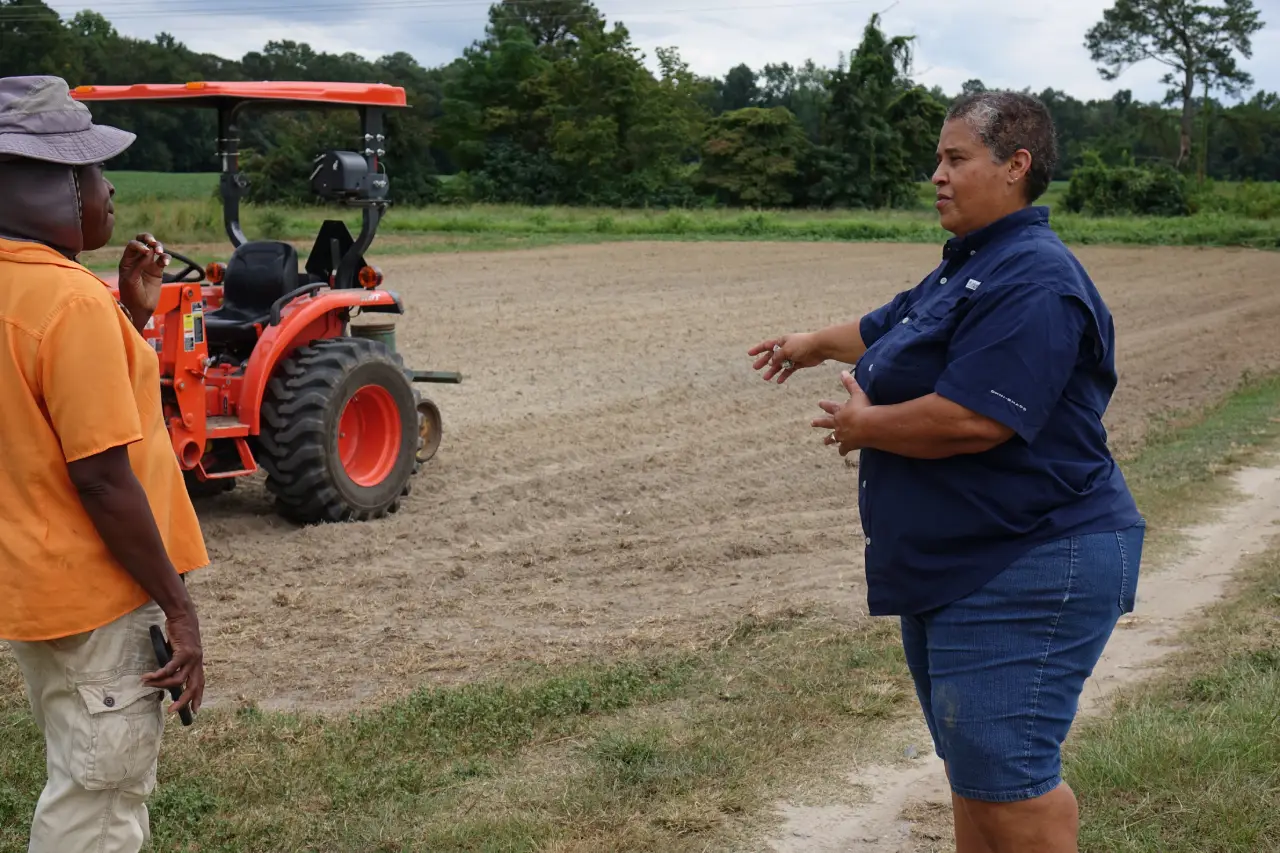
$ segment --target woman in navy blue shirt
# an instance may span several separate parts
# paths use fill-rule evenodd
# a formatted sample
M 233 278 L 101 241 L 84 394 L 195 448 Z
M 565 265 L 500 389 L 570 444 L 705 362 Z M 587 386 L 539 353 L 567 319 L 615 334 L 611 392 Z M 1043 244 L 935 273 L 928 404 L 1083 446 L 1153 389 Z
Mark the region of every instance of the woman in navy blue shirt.
M 749 350 L 765 379 L 783 382 L 796 371 L 832 360 L 855 365 L 840 375 L 849 399 L 819 403 L 825 414 L 812 421 L 842 456 L 859 450 L 858 484 L 870 613 L 899 616 L 906 657 L 937 752 L 944 759 L 952 788 L 957 853 L 1077 853 L 1078 811 L 1074 795 L 1061 778 L 1060 750 L 1077 711 L 1078 698 L 1120 616 L 1133 610 L 1144 535 L 1144 522 L 1110 453 L 1101 419 L 1117 383 L 1112 316 L 1086 272 L 1049 226 L 1047 208 L 1032 206 L 1048 187 L 1056 162 L 1055 129 L 1047 109 L 1030 95 L 985 91 L 964 97 L 951 108 L 940 135 L 935 183 L 940 224 L 951 233 L 940 265 L 919 284 L 854 322 L 768 340 Z

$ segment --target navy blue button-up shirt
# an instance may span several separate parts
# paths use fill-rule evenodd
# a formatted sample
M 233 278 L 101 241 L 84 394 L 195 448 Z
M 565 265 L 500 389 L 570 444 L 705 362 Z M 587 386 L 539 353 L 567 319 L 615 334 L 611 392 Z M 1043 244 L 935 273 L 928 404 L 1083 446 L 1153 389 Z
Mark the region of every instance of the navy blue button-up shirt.
M 1050 228 L 1047 207 L 1029 207 L 945 245 L 942 264 L 919 284 L 864 317 L 859 324 L 868 350 L 855 366 L 853 374 L 874 405 L 895 404 L 935 393 L 1014 429 L 1014 437 L 989 451 L 926 461 L 866 448 L 860 455 L 859 509 L 864 533 L 869 608 L 873 615 L 916 614 L 950 603 L 979 588 L 1031 548 L 1063 536 L 1124 528 L 1142 519 L 1109 449 L 1101 419 L 1117 383 L 1112 316 L 1083 267 Z

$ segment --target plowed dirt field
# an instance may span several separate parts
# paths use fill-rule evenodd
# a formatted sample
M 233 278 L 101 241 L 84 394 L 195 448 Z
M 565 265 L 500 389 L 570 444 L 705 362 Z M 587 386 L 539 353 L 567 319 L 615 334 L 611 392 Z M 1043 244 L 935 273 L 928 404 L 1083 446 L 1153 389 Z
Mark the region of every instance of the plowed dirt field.
M 259 480 L 198 505 L 214 564 L 190 579 L 204 622 L 209 705 L 253 700 L 265 708 L 349 709 L 426 684 L 472 678 L 516 662 L 562 660 L 715 640 L 744 616 L 817 605 L 855 619 L 866 613 L 854 473 L 809 424 L 821 398 L 841 395 L 836 363 L 805 371 L 782 386 L 762 382 L 745 350 L 764 337 L 852 318 L 917 282 L 940 260 L 938 247 L 858 244 L 626 243 L 501 253 L 385 258 L 381 267 L 407 304 L 397 340 L 411 367 L 463 371 L 462 386 L 421 386 L 443 409 L 445 440 L 398 514 L 379 522 L 298 529 L 275 517 Z M 1244 372 L 1280 368 L 1280 296 L 1273 254 L 1222 250 L 1085 248 L 1077 250 L 1116 314 L 1121 387 L 1106 420 L 1118 454 L 1134 450 L 1155 416 L 1212 401 L 1231 390 Z

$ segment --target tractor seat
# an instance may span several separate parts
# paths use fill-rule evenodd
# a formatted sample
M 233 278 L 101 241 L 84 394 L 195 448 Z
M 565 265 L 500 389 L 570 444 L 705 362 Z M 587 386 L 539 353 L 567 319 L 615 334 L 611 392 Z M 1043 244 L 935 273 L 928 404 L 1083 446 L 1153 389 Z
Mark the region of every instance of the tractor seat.
M 272 305 L 282 296 L 306 283 L 300 276 L 297 250 L 288 243 L 272 241 L 245 242 L 234 251 L 227 265 L 223 282 L 223 300 L 220 307 L 205 314 L 205 323 L 211 342 L 240 343 L 254 343 L 257 337 L 256 324 L 267 325 Z

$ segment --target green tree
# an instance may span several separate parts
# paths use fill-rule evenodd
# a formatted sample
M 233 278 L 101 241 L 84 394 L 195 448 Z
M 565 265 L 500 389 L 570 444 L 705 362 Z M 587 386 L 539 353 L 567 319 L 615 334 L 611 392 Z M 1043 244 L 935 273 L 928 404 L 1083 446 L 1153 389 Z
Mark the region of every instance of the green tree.
M 796 69 L 788 63 L 764 65 L 760 77 L 761 81 L 759 105 L 766 107 L 783 106 L 794 114 L 811 142 L 818 140 L 822 125 L 822 121 L 829 104 L 829 70 L 819 67 L 810 59 Z
M 660 51 L 661 80 L 647 70 L 624 25 L 607 26 L 602 16 L 585 2 L 563 28 L 542 28 L 540 37 L 530 31 L 525 21 L 539 6 L 522 0 L 504 0 L 518 5 L 519 15 L 511 16 L 500 3 L 492 7 L 485 39 L 471 46 L 446 89 L 440 135 L 480 198 L 501 202 L 626 204 L 651 202 L 673 189 L 681 161 L 694 151 L 700 128 L 705 91 L 672 49 Z
M 0 0 L 0 76 L 57 75 L 69 81 L 82 79 L 84 67 L 75 35 L 64 26 L 58 13 L 39 0 Z
M 832 70 L 828 84 L 830 99 L 819 146 L 815 148 L 809 169 L 812 199 L 820 205 L 878 208 L 913 204 L 916 197 L 915 182 L 928 175 L 920 173 L 926 150 L 932 152 L 945 110 L 928 91 L 911 83 L 909 76 L 912 36 L 887 37 L 879 27 L 879 15 L 873 15 L 864 30 L 863 39 L 846 67 Z
M 1217 89 L 1233 95 L 1252 85 L 1252 77 L 1236 64 L 1236 51 L 1246 58 L 1252 57 L 1251 36 L 1264 27 L 1252 0 L 1219 0 L 1215 3 L 1196 3 L 1189 0 L 1119 0 L 1104 12 L 1103 19 L 1086 33 L 1085 43 L 1104 80 L 1114 80 L 1130 65 L 1152 59 L 1170 68 L 1161 81 L 1170 87 L 1165 103 L 1181 103 L 1180 143 L 1176 166 L 1188 164 L 1192 148 L 1196 87 L 1198 81 L 1206 95 Z
M 796 117 L 784 107 L 749 107 L 721 114 L 710 123 L 702 148 L 702 156 L 697 178 L 721 203 L 757 207 L 788 207 L 794 202 L 802 160 L 808 148 L 808 141 Z
M 761 95 L 757 74 L 752 68 L 744 63 L 731 68 L 720 87 L 720 108 L 724 111 L 732 111 L 758 105 Z

